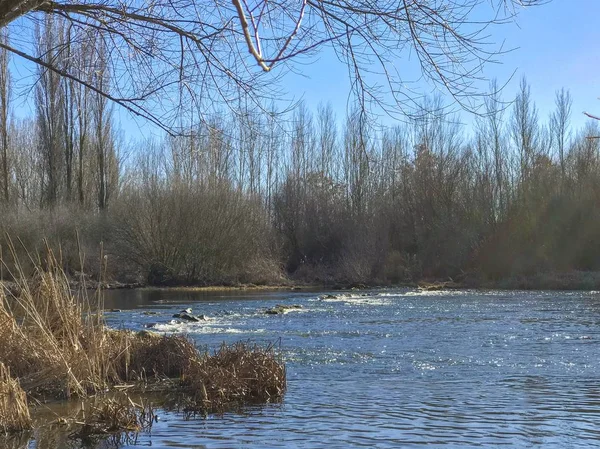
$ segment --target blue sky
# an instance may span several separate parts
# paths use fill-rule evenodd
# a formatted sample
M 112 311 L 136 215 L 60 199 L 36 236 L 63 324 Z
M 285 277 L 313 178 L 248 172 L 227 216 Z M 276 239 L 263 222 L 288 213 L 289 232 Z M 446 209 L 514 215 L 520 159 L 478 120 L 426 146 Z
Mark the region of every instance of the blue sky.
M 519 46 L 518 50 L 505 56 L 503 66 L 496 69 L 498 78 L 507 77 L 511 70 L 517 69 L 517 76 L 507 87 L 505 96 L 514 96 L 520 76 L 526 76 L 531 86 L 532 97 L 535 99 L 541 115 L 545 116 L 553 108 L 555 91 L 563 87 L 569 90 L 573 97 L 573 123 L 578 126 L 586 121 L 583 111 L 600 113 L 600 53 L 597 46 L 600 41 L 600 28 L 598 20 L 600 16 L 600 0 L 555 0 L 551 3 L 538 7 L 524 10 L 518 20 L 518 26 L 511 26 L 507 37 L 508 46 Z
M 493 40 L 499 43 L 505 42 L 505 47 L 515 50 L 499 57 L 501 64 L 488 65 L 485 77 L 498 79 L 499 85 L 508 82 L 502 94 L 504 100 L 512 100 L 517 92 L 521 77 L 525 76 L 531 87 L 532 96 L 539 110 L 541 120 L 545 119 L 554 107 L 555 92 L 563 87 L 570 90 L 573 98 L 572 123 L 577 128 L 587 121 L 582 111 L 600 114 L 600 47 L 600 0 L 554 0 L 548 4 L 536 7 L 521 9 L 516 23 L 496 27 Z M 346 105 L 349 85 L 345 78 L 345 69 L 324 56 L 313 64 L 304 68 L 304 77 L 297 76 L 291 77 L 290 92 L 305 99 L 310 108 L 324 100 L 330 101 L 336 110 L 343 112 Z M 466 111 L 460 114 L 464 122 L 469 123 L 472 119 Z M 423 84 L 423 91 L 435 91 L 435 86 Z
M 538 108 L 542 120 L 553 110 L 555 91 L 563 87 L 569 89 L 573 98 L 572 121 L 575 128 L 583 125 L 587 120 L 582 111 L 600 114 L 600 52 L 597 47 L 600 40 L 600 27 L 597 22 L 600 15 L 600 0 L 554 0 L 549 3 L 538 7 L 520 9 L 516 23 L 496 27 L 493 32 L 493 40 L 515 50 L 500 57 L 502 63 L 488 66 L 485 73 L 488 78 L 497 78 L 500 84 L 504 84 L 514 75 L 503 91 L 503 99 L 508 100 L 513 99 L 521 77 L 525 75 L 531 87 L 532 96 Z M 320 102 L 330 102 L 339 117 L 345 113 L 348 100 L 349 84 L 346 68 L 334 58 L 330 51 L 325 51 L 311 59 L 311 64 L 302 63 L 296 67 L 298 74 L 290 73 L 285 76 L 284 83 L 290 98 L 303 99 L 310 109 L 315 109 Z M 119 122 L 125 136 L 134 139 L 152 134 L 159 135 L 159 131 L 122 111 L 116 111 Z M 406 66 L 407 79 L 415 79 L 418 75 L 414 69 L 414 59 L 407 54 L 405 60 L 398 63 Z M 28 114 L 29 105 L 21 99 L 15 102 L 16 115 Z M 16 78 L 24 78 L 29 70 L 15 61 Z M 420 88 L 425 92 L 440 91 L 434 86 L 420 81 Z M 473 119 L 466 111 L 461 114 L 463 122 L 469 124 Z M 382 120 L 391 124 L 389 119 Z

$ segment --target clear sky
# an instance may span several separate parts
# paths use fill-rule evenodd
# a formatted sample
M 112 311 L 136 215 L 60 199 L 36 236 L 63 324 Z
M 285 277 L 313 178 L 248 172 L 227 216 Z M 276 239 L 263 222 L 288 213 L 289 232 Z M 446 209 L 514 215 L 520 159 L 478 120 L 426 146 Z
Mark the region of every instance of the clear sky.
M 554 106 L 555 92 L 563 87 L 570 90 L 573 98 L 572 121 L 576 128 L 587 121 L 582 111 L 600 114 L 600 0 L 554 0 L 542 6 L 521 9 L 516 23 L 497 27 L 494 32 L 494 40 L 499 43 L 505 42 L 505 48 L 512 48 L 516 50 L 498 57 L 502 64 L 493 64 L 487 67 L 485 76 L 498 79 L 499 85 L 509 81 L 502 94 L 504 100 L 512 100 L 516 94 L 521 77 L 525 76 L 531 87 L 531 94 L 539 110 L 541 120 L 545 119 Z M 336 110 L 343 111 L 346 105 L 349 85 L 345 80 L 345 69 L 324 56 L 313 64 L 303 68 L 304 77 L 296 76 L 290 77 L 290 92 L 303 97 L 310 108 L 322 101 L 330 101 Z M 469 114 L 462 112 L 463 122 L 470 122 Z
M 598 48 L 600 41 L 600 0 L 555 0 L 538 7 L 521 9 L 516 24 L 503 25 L 494 29 L 493 40 L 499 43 L 505 42 L 504 48 L 514 48 L 515 50 L 500 57 L 502 64 L 496 64 L 486 67 L 486 77 L 497 78 L 501 85 L 514 75 L 503 92 L 503 99 L 508 100 L 513 99 L 521 77 L 525 76 L 530 84 L 532 96 L 539 110 L 541 119 L 545 119 L 553 108 L 555 91 L 563 87 L 569 89 L 573 98 L 573 126 L 578 127 L 587 121 L 582 111 L 600 114 L 600 52 Z M 348 100 L 349 85 L 346 68 L 327 51 L 312 59 L 312 63 L 298 65 L 296 70 L 302 74 L 288 73 L 284 80 L 290 97 L 304 100 L 310 109 L 315 109 L 320 102 L 330 102 L 340 117 L 345 113 Z M 160 134 L 157 130 L 139 120 L 134 120 L 125 112 L 116 112 L 124 135 L 133 139 L 151 134 Z M 25 115 L 30 107 L 21 99 L 16 103 L 15 112 L 19 115 Z M 15 64 L 18 78 L 25 79 L 28 69 Z M 466 124 L 472 121 L 468 113 L 462 113 L 462 119 Z M 408 67 L 408 79 L 414 79 L 417 75 Z M 434 86 L 422 84 L 423 91 L 433 91 Z M 406 54 L 409 67 L 410 55 Z

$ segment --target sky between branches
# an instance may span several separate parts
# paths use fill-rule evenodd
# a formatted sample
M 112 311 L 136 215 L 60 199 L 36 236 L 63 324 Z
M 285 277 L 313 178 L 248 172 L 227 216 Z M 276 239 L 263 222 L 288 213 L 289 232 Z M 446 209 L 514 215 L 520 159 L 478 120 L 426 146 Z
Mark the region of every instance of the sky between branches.
M 494 42 L 502 43 L 505 50 L 515 49 L 497 58 L 501 63 L 488 65 L 485 70 L 486 78 L 497 78 L 500 85 L 506 84 L 502 95 L 503 99 L 508 101 L 513 99 L 521 77 L 525 76 L 531 87 L 532 96 L 538 108 L 542 120 L 553 110 L 555 91 L 563 87 L 571 91 L 573 99 L 572 125 L 577 128 L 587 120 L 582 111 L 600 114 L 600 52 L 597 47 L 600 40 L 600 28 L 597 21 L 600 16 L 600 0 L 556 0 L 545 5 L 520 11 L 516 23 L 507 24 L 492 30 Z M 310 110 L 315 110 L 319 103 L 331 103 L 339 118 L 343 117 L 348 107 L 350 89 L 346 67 L 334 58 L 333 51 L 327 50 L 314 57 L 299 61 L 293 73 L 286 73 L 284 80 L 288 100 L 303 99 Z M 27 87 L 35 77 L 35 67 L 13 57 L 11 66 L 13 79 L 18 93 L 25 93 L 13 100 L 13 111 L 17 117 L 31 116 L 33 99 L 31 94 L 27 96 Z M 116 117 L 126 138 L 131 139 L 162 135 L 163 131 L 144 121 L 116 108 Z M 415 81 L 410 85 L 426 94 L 440 92 L 440 89 L 421 79 L 414 55 L 407 53 L 398 64 L 405 74 L 404 79 Z M 474 117 L 467 112 L 461 112 L 461 121 L 468 125 L 472 123 Z M 383 124 L 392 125 L 393 119 L 382 114 L 379 119 Z

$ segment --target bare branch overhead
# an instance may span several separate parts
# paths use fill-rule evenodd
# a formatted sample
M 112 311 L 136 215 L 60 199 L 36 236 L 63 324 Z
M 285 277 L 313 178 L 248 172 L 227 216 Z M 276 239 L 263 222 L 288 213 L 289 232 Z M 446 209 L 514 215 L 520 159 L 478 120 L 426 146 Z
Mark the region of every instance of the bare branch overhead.
M 100 94 L 171 132 L 176 132 L 187 112 L 194 110 L 201 115 L 212 108 L 248 101 L 261 109 L 264 98 L 279 99 L 286 90 L 281 78 L 301 56 L 313 56 L 323 49 L 332 49 L 338 59 L 347 65 L 352 88 L 360 108 L 366 111 L 373 106 L 390 114 L 412 114 L 420 102 L 419 94 L 410 88 L 404 68 L 408 58 L 416 58 L 423 77 L 447 91 L 462 107 L 477 109 L 484 66 L 497 60 L 506 50 L 491 37 L 492 27 L 512 22 L 520 7 L 542 4 L 545 0 L 266 0 L 72 0 L 52 1 L 30 0 L 0 0 L 0 28 L 16 20 L 25 29 L 28 21 L 36 22 L 40 13 L 59 15 L 71 24 L 72 42 L 84 41 L 93 33 L 108 49 L 112 83 L 109 91 Z M 21 45 L 5 46 L 7 50 L 36 64 L 43 60 L 20 39 Z M 46 68 L 85 84 L 87 78 L 47 63 Z

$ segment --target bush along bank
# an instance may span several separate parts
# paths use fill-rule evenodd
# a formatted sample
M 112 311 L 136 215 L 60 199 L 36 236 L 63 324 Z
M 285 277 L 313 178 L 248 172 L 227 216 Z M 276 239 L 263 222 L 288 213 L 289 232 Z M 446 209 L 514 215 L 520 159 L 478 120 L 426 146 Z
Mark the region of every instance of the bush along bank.
M 71 289 L 67 278 L 50 250 L 44 263 L 38 263 L 33 278 L 18 275 L 13 273 L 18 288 L 9 291 L 0 285 L 0 407 L 0 431 L 11 432 L 31 428 L 28 402 L 87 397 L 131 384 L 142 387 L 160 384 L 162 391 L 180 393 L 187 410 L 204 413 L 220 411 L 249 403 L 272 402 L 280 400 L 286 389 L 286 374 L 284 366 L 271 347 L 264 348 L 241 343 L 222 347 L 214 354 L 200 351 L 192 341 L 183 336 L 110 329 L 105 326 L 102 312 L 101 295 L 85 296 L 80 300 Z M 113 399 L 107 398 L 107 402 L 96 406 L 97 416 L 108 422 L 111 409 L 131 423 L 138 407 L 123 407 L 108 403 Z M 136 426 L 121 425 L 98 426 L 86 421 L 87 431 L 95 429 L 122 431 Z

